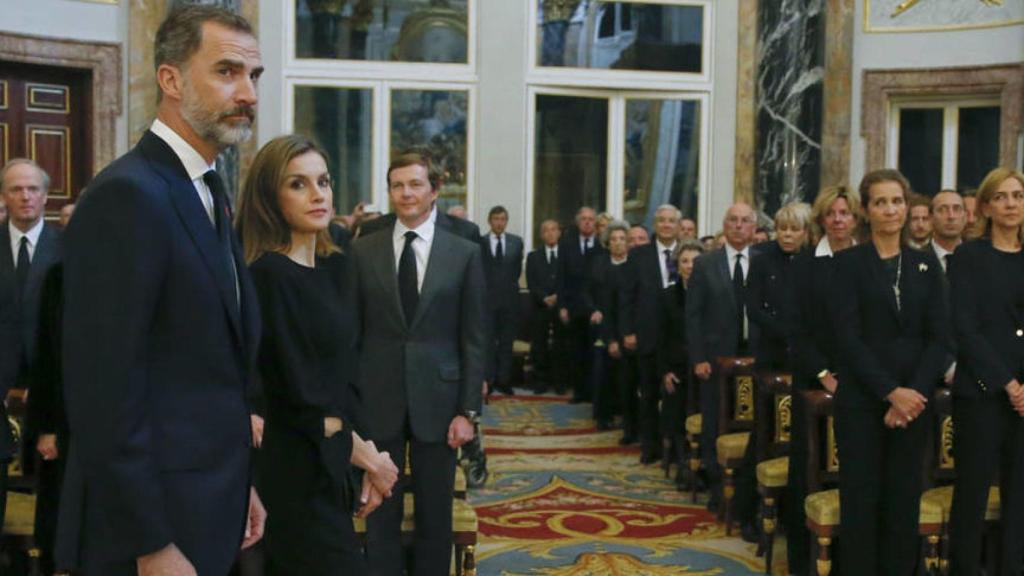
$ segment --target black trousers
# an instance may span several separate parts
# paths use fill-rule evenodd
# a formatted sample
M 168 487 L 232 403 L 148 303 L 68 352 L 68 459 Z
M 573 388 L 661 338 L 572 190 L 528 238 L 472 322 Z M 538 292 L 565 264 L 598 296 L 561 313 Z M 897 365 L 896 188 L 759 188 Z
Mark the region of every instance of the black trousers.
M 660 393 L 660 379 L 658 375 L 656 358 L 655 354 L 637 354 L 637 373 L 638 407 L 640 439 L 642 454 L 649 457 L 657 457 L 661 452 L 660 415 L 659 409 Z
M 844 575 L 878 575 L 907 576 L 915 572 L 920 544 L 918 530 L 923 466 L 928 428 L 931 418 L 929 409 L 924 412 L 904 429 L 888 429 L 882 422 L 888 405 L 880 403 L 870 406 L 844 406 L 839 402 L 835 411 L 835 430 L 841 462 L 840 469 L 841 547 L 844 552 L 839 557 L 840 573 Z
M 808 455 L 806 416 L 807 409 L 805 400 L 800 391 L 795 389 L 792 395 L 792 413 L 790 433 L 790 446 L 788 476 L 788 488 L 782 510 L 782 521 L 786 531 L 787 552 L 789 573 L 798 576 L 809 576 L 810 534 L 806 525 L 805 500 L 807 495 Z
M 637 358 L 635 354 L 624 352 L 617 363 L 617 388 L 623 419 L 623 436 L 629 438 L 635 438 L 638 433 L 639 420 L 638 411 Z
M 976 575 L 980 564 L 985 511 L 990 487 L 996 479 L 998 469 L 1001 511 L 1000 521 L 1002 542 L 999 574 L 1020 576 L 1024 557 L 1024 495 L 1020 492 L 1024 484 L 1024 425 L 1021 417 L 1014 412 L 1006 396 L 1001 393 L 995 397 L 955 397 L 953 405 L 954 435 L 954 453 L 957 474 L 954 485 L 954 495 L 951 514 L 952 575 Z
M 514 341 L 518 332 L 518 315 L 510 305 L 490 310 L 491 320 L 491 335 L 493 339 L 493 345 L 491 349 L 491 357 L 487 363 L 489 380 L 493 386 L 503 388 L 512 386 L 513 348 Z
M 657 385 L 661 397 L 660 432 L 662 439 L 673 439 L 679 436 L 685 436 L 686 400 L 688 392 L 689 381 L 687 368 L 685 364 L 672 364 L 669 369 L 681 380 L 676 385 L 673 393 L 668 393 L 663 384 L 659 375 Z
M 456 452 L 444 443 L 426 443 L 418 441 L 408 434 L 376 444 L 379 450 L 387 451 L 400 470 L 405 470 L 407 443 L 412 475 L 408 484 L 414 496 L 415 508 L 415 528 L 411 576 L 432 576 L 448 574 L 450 566 L 452 549 L 452 505 L 456 459 Z M 405 482 L 396 482 L 392 495 L 367 519 L 366 547 L 371 575 L 376 576 L 402 576 L 404 567 L 401 538 L 401 526 L 404 504 L 403 491 Z
M 63 483 L 68 445 L 59 436 L 58 459 L 51 461 L 39 461 L 39 482 L 35 523 L 35 535 L 36 545 L 41 549 L 41 566 L 44 573 L 51 573 L 55 571 L 54 553 L 55 549 L 60 500 Z
M 594 341 L 590 323 L 588 317 L 572 317 L 569 323 L 567 332 L 570 358 L 565 359 L 570 363 L 569 368 L 570 383 L 573 390 L 573 399 L 579 401 L 591 401 L 593 392 L 590 388 L 589 376 L 591 367 L 589 360 Z
M 593 393 L 593 417 L 596 422 L 611 422 L 615 412 L 617 379 L 618 375 L 616 366 L 619 360 L 609 357 L 606 344 L 602 346 L 595 345 L 592 351 L 592 365 L 591 373 Z
M 702 416 L 701 436 L 700 443 L 701 461 L 706 475 L 710 498 L 716 502 L 721 496 L 721 482 L 722 472 L 717 459 L 717 450 L 716 443 L 718 432 L 719 395 L 716 382 L 717 374 L 712 373 L 707 380 L 696 379 L 700 388 L 700 405 Z
M 567 349 L 566 326 L 559 322 L 557 308 L 535 307 L 531 331 L 531 343 L 530 356 L 533 369 L 532 384 L 535 391 L 542 392 L 548 385 L 554 385 L 559 392 L 569 385 L 567 368 L 569 358 Z

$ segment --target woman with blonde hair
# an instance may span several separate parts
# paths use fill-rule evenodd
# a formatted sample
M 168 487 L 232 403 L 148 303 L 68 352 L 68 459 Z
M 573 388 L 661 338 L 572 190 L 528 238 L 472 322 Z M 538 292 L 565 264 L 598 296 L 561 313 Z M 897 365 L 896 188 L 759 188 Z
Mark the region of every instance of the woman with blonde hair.
M 268 515 L 266 530 L 267 573 L 324 575 L 364 573 L 365 568 L 352 523 L 352 514 L 366 515 L 389 494 L 399 472 L 386 453 L 378 452 L 372 443 L 363 441 L 355 431 L 355 415 L 350 389 L 355 370 L 355 334 L 347 257 L 332 243 L 328 230 L 332 193 L 325 152 L 303 136 L 289 135 L 271 140 L 257 153 L 241 194 L 237 218 L 245 258 L 255 283 L 264 325 L 257 364 L 265 398 L 266 423 L 257 468 Z M 361 479 L 352 476 L 355 467 L 365 472 Z
M 1024 483 L 1024 385 L 1024 251 L 1024 174 L 1008 168 L 997 168 L 988 174 L 977 191 L 976 238 L 960 245 L 949 260 L 948 272 L 952 294 L 953 320 L 958 354 L 953 386 L 954 457 L 957 466 L 951 514 L 952 574 L 974 574 L 978 572 L 989 487 L 997 480 L 1000 487 L 1001 559 L 1000 574 L 1021 574 L 1024 555 L 1024 500 L 1019 489 Z

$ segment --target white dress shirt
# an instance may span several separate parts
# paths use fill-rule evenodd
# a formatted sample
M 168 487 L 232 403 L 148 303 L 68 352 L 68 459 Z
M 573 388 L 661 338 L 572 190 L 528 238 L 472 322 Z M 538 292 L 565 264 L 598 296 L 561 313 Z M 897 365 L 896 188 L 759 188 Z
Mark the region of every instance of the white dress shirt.
M 580 238 L 580 253 L 585 255 L 589 243 L 589 248 L 592 249 L 595 247 L 596 237 L 595 236 L 585 237 L 581 235 Z
M 745 247 L 740 252 L 727 243 L 725 247 L 727 257 L 729 274 L 731 280 L 733 275 L 736 261 L 736 257 L 739 253 L 743 256 L 740 261 L 743 274 L 744 283 L 748 277 L 750 262 L 750 250 L 749 246 Z
M 827 236 L 823 236 L 818 243 L 815 250 L 815 257 L 833 257 L 834 253 L 828 240 Z M 851 246 L 856 246 L 856 240 L 851 238 Z
M 551 263 L 552 259 L 558 257 L 558 248 L 556 244 L 555 246 L 551 247 L 545 247 L 546 253 L 547 263 Z
M 11 245 L 12 257 L 12 261 L 17 267 L 18 256 L 22 236 L 28 238 L 27 248 L 30 264 L 34 257 L 34 253 L 44 226 L 44 219 L 40 218 L 38 222 L 26 233 L 21 232 L 12 222 L 8 221 L 8 226 Z
M 396 273 L 399 268 L 401 256 L 405 245 L 405 233 L 411 230 L 417 234 L 417 238 L 411 243 L 416 258 L 417 270 L 417 289 L 421 291 L 428 263 L 435 231 L 436 214 L 432 214 L 428 219 L 415 229 L 409 228 L 396 218 L 393 234 L 393 243 Z
M 215 169 L 215 164 L 208 164 L 198 152 L 179 135 L 157 118 L 151 126 L 150 131 L 169 145 L 184 167 L 212 224 L 216 227 L 214 215 L 214 204 L 211 192 L 203 179 L 203 175 L 207 172 Z
M 947 270 L 947 261 L 946 256 L 947 256 L 953 253 L 953 251 L 946 250 L 946 249 L 932 239 L 930 242 L 932 248 L 937 256 L 938 260 L 942 267 L 944 272 L 948 271 Z
M 499 237 L 502 243 L 503 255 L 507 252 L 508 248 L 506 234 L 496 235 L 493 232 L 488 234 L 490 242 L 491 255 L 496 257 L 496 248 Z
M 663 245 L 660 240 L 656 241 L 658 255 L 658 259 L 660 268 L 663 288 L 666 288 L 674 283 L 670 278 L 670 272 L 667 266 L 665 255 L 665 251 L 669 250 L 669 259 L 676 248 L 677 242 L 673 242 L 671 246 Z

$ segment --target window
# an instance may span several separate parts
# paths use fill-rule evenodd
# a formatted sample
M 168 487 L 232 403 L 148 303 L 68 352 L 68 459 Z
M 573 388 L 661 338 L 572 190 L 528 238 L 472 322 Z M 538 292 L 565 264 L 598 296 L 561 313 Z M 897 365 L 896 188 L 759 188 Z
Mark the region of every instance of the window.
M 930 196 L 945 188 L 964 190 L 976 188 L 988 172 L 999 165 L 999 138 L 1001 111 L 998 100 L 902 101 L 894 104 L 890 129 L 892 145 L 889 154 L 890 165 L 895 165 L 907 177 L 915 191 Z

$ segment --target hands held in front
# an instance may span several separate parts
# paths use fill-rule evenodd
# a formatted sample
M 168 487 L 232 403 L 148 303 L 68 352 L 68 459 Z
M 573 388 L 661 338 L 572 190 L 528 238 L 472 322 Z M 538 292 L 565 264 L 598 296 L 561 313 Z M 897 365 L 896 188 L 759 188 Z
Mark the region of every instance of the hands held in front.
M 568 324 L 570 321 L 570 316 L 569 312 L 567 308 L 561 308 L 559 311 L 559 318 L 562 324 Z
M 364 479 L 364 494 L 366 494 L 365 486 L 367 478 L 377 493 L 383 497 L 391 497 L 392 489 L 398 479 L 399 471 L 395 463 L 391 458 L 388 452 L 377 452 L 375 446 L 371 440 L 366 442 L 376 455 L 372 456 L 369 467 L 365 468 L 366 472 Z
M 255 448 L 260 448 L 262 445 L 265 423 L 264 419 L 260 416 L 252 413 L 250 416 L 251 423 L 252 443 Z
M 622 353 L 620 345 L 618 341 L 613 340 L 608 343 L 608 353 L 612 358 L 617 359 L 622 358 Z
M 921 394 L 913 389 L 905 387 L 897 387 L 886 397 L 892 405 L 884 418 L 887 426 L 891 420 L 895 426 L 904 427 L 915 419 L 925 408 L 928 400 Z M 890 419 L 890 413 L 894 414 Z
M 56 434 L 41 434 L 38 438 L 36 447 L 43 460 L 48 461 L 56 460 L 59 456 L 59 451 L 57 445 Z
M 363 478 L 362 491 L 360 497 L 361 506 L 355 515 L 358 518 L 365 518 L 377 508 L 380 506 L 385 496 L 375 487 L 369 474 L 365 474 Z
M 138 576 L 198 576 L 195 568 L 173 543 L 153 553 L 137 558 L 137 568 Z
M 595 310 L 590 317 L 590 323 L 593 325 L 600 325 L 603 321 L 603 315 L 600 310 Z
M 243 542 L 241 548 L 246 549 L 258 542 L 263 536 L 267 517 L 267 513 L 257 493 L 254 488 L 250 488 L 250 493 L 249 508 Z
M 447 438 L 448 444 L 452 449 L 456 449 L 465 444 L 473 440 L 475 434 L 473 424 L 464 416 L 458 414 L 452 421 L 449 427 Z
M 709 362 L 702 362 L 694 365 L 694 373 L 699 379 L 703 380 L 707 380 L 711 375 L 712 370 L 711 366 Z
M 1015 379 L 1005 386 L 1010 402 L 1014 409 L 1019 415 L 1024 416 L 1024 387 Z
M 550 308 L 554 307 L 557 303 L 558 299 L 557 294 L 552 294 L 543 298 L 543 302 L 546 307 Z
M 629 334 L 624 336 L 622 344 L 625 349 L 632 351 L 636 350 L 637 346 L 637 338 L 636 334 Z
M 680 381 L 678 377 L 672 372 L 668 372 L 663 376 L 662 383 L 665 390 L 668 394 L 674 394 L 676 390 L 676 386 Z

